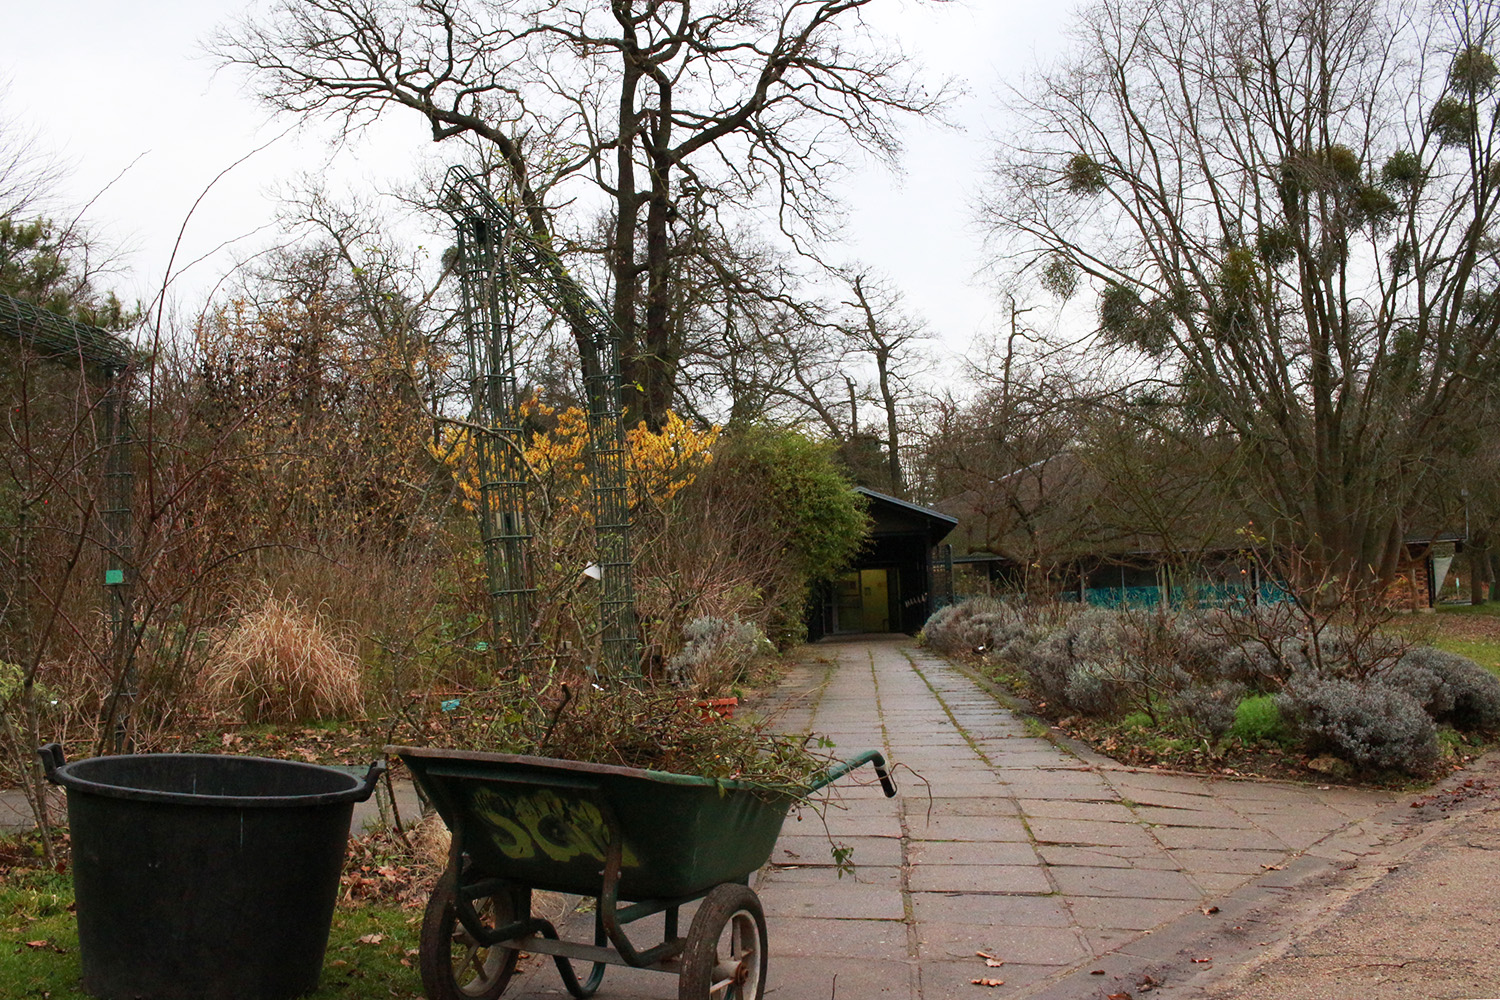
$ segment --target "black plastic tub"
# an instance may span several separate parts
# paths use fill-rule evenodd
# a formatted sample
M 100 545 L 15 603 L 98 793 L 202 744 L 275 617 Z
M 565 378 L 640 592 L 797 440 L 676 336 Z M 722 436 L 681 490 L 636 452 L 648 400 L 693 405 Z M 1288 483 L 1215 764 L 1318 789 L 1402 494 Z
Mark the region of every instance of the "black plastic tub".
M 354 804 L 370 797 L 385 764 L 374 763 L 363 777 L 339 769 L 290 761 L 232 755 L 152 754 L 98 757 L 67 763 L 57 743 L 39 749 L 49 780 L 66 788 L 84 990 L 108 1000 L 281 1000 L 311 991 L 317 984 L 327 943 Z

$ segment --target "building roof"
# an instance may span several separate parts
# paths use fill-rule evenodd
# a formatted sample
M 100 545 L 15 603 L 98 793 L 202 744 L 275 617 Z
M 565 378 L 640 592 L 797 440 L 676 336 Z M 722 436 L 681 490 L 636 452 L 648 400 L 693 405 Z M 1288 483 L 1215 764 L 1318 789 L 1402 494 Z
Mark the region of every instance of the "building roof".
M 857 485 L 854 489 L 872 503 L 876 517 L 876 524 L 871 534 L 877 535 L 916 530 L 925 531 L 929 536 L 929 544 L 936 544 L 949 534 L 959 522 L 957 518 L 937 510 L 907 501 Z M 888 514 L 885 518 L 880 517 L 882 513 Z

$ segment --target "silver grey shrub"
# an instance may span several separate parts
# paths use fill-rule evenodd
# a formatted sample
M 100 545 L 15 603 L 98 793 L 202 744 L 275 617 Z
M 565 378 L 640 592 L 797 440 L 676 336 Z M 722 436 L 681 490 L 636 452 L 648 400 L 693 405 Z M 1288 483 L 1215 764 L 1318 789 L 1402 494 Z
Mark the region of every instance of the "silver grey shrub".
M 1121 661 L 1115 660 L 1105 661 L 1090 659 L 1070 663 L 1066 684 L 1063 691 L 1063 701 L 1070 707 L 1087 714 L 1108 717 L 1119 715 L 1127 706 L 1128 680 L 1123 674 Z
M 1439 750 L 1433 721 L 1412 695 L 1374 681 L 1359 682 L 1307 672 L 1293 677 L 1276 699 L 1277 708 L 1311 752 L 1328 752 L 1367 770 L 1399 770 L 1414 774 L 1428 773 L 1437 760 Z
M 1179 715 L 1188 720 L 1199 733 L 1213 740 L 1221 739 L 1235 724 L 1237 707 L 1247 692 L 1245 685 L 1235 681 L 1226 681 L 1216 684 L 1194 684 L 1179 691 L 1171 699 L 1172 707 Z
M 744 681 L 757 658 L 774 653 L 774 647 L 755 624 L 740 620 L 736 615 L 728 619 L 706 616 L 692 620 L 683 629 L 684 647 L 668 661 L 667 674 L 670 681 L 680 686 L 694 686 L 706 692 Z
M 1382 682 L 1413 694 L 1435 720 L 1465 730 L 1500 731 L 1500 679 L 1469 658 L 1433 647 L 1417 646 L 1405 651 L 1392 667 L 1380 676 Z

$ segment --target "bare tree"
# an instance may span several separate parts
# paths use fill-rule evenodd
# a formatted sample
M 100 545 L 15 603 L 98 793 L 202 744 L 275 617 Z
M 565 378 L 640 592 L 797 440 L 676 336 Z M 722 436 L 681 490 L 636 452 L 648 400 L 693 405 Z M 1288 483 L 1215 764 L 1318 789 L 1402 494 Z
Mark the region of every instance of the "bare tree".
M 38 152 L 37 136 L 14 118 L 0 115 L 0 218 L 18 219 L 28 217 L 41 211 L 43 204 L 55 190 L 62 174 L 60 164 Z M 0 103 L 3 103 L 4 91 L 0 88 Z
M 868 0 L 458 0 L 280 0 L 265 17 L 228 28 L 211 46 L 223 63 L 249 67 L 266 102 L 287 113 L 333 117 L 347 131 L 396 106 L 424 115 L 436 141 L 465 136 L 482 146 L 534 234 L 566 252 L 566 226 L 558 217 L 576 182 L 588 184 L 608 199 L 610 227 L 602 254 L 612 287 L 612 316 L 622 333 L 626 414 L 656 425 L 674 400 L 683 346 L 672 321 L 675 282 L 694 227 L 721 227 L 720 214 L 768 197 L 784 230 L 814 239 L 828 232 L 831 181 L 842 172 L 851 145 L 885 157 L 895 155 L 897 117 L 933 112 L 942 97 L 919 86 L 901 52 L 876 42 L 860 18 Z M 598 362 L 579 338 L 585 371 Z
M 965 380 L 975 391 L 959 395 L 950 389 L 936 402 L 920 451 L 919 471 L 925 492 L 941 509 L 960 518 L 960 535 L 953 539 L 956 548 L 996 554 L 1021 569 L 1027 589 L 1036 592 L 1058 585 L 1072 560 L 1099 540 L 1094 507 L 1098 486 L 1077 450 L 1083 421 L 1080 413 L 1094 398 L 1088 373 L 1077 365 L 1077 359 L 1020 321 L 1028 311 L 1011 302 L 1008 329 L 983 345 L 967 366 Z
M 893 496 L 906 497 L 908 492 L 902 462 L 904 412 L 911 408 L 917 395 L 913 380 L 924 367 L 918 347 L 928 337 L 923 322 L 904 311 L 901 294 L 890 282 L 874 276 L 868 269 L 858 268 L 840 272 L 848 296 L 840 303 L 847 314 L 836 323 L 843 336 L 846 360 L 864 360 L 873 367 L 873 379 L 869 388 L 883 419 L 888 487 Z
M 985 216 L 1008 260 L 1020 267 L 1038 266 L 1048 286 L 1064 292 L 1085 280 L 1098 302 L 1101 339 L 1138 353 L 1165 396 L 1221 419 L 1245 453 L 1272 528 L 1305 557 L 1307 587 L 1374 592 L 1392 581 L 1429 467 L 1466 429 L 1465 408 L 1500 371 L 1500 266 L 1493 230 L 1500 201 L 1500 120 L 1492 46 L 1499 23 L 1493 5 L 1448 0 L 1430 7 L 1396 0 L 1106 0 L 1081 13 L 1072 55 L 1018 98 L 1016 136 L 1000 155 Z

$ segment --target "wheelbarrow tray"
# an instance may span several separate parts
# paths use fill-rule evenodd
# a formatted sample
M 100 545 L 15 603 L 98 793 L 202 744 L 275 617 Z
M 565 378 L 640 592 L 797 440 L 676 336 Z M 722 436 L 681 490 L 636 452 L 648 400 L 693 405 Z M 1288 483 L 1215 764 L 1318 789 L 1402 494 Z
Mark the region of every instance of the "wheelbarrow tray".
M 620 870 L 618 897 L 624 901 L 694 897 L 723 882 L 744 882 L 769 859 L 789 808 L 811 789 L 779 789 L 743 782 L 546 758 L 466 751 L 392 747 L 468 854 L 467 882 L 491 876 L 545 891 L 597 895 L 614 836 L 619 836 Z

